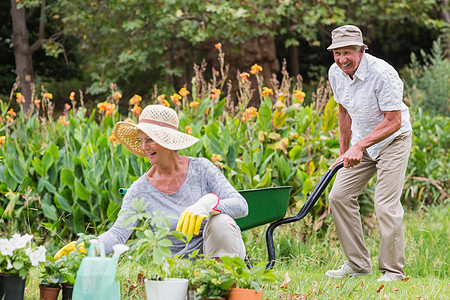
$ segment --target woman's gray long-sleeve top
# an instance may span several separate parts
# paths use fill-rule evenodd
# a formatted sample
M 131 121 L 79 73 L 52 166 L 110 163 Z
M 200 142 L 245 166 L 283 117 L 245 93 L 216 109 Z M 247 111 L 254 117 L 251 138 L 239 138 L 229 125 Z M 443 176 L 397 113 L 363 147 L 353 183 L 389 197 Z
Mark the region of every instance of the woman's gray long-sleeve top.
M 179 190 L 172 194 L 166 194 L 156 189 L 148 180 L 144 174 L 133 183 L 127 191 L 122 203 L 121 210 L 132 210 L 131 201 L 136 198 L 139 199 L 144 198 L 149 204 L 145 211 L 149 213 L 158 212 L 179 217 L 186 208 L 195 203 L 203 196 L 209 193 L 213 193 L 219 196 L 220 201 L 217 207 L 221 212 L 235 218 L 245 217 L 248 213 L 248 209 L 247 202 L 235 188 L 230 183 L 216 166 L 210 161 L 204 158 L 199 158 L 189 157 L 189 166 L 186 178 Z M 132 233 L 132 230 L 126 229 L 121 225 L 127 216 L 119 215 L 113 226 L 106 232 L 99 236 L 99 241 L 104 244 L 106 253 L 112 252 L 112 246 L 119 244 L 125 244 Z M 202 253 L 203 237 L 203 231 L 207 220 L 204 220 L 198 235 L 194 235 L 184 254 L 188 254 L 197 249 Z M 171 248 L 173 255 L 180 254 L 186 245 L 171 235 L 169 238 L 173 244 Z M 175 230 L 177 225 L 178 219 L 170 218 L 170 230 Z M 126 227 L 133 228 L 138 224 L 131 224 Z

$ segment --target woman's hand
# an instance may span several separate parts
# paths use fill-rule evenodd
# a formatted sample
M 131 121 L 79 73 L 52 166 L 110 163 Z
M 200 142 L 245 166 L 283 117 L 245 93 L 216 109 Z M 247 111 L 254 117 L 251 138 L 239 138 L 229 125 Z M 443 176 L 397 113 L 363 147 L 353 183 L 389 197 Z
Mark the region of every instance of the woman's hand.
M 207 218 L 211 215 L 221 214 L 221 211 L 215 208 L 219 205 L 219 197 L 213 193 L 209 193 L 201 198 L 194 204 L 188 207 L 181 215 L 178 222 L 176 230 L 181 232 L 185 234 L 188 233 L 198 234 L 203 220 Z

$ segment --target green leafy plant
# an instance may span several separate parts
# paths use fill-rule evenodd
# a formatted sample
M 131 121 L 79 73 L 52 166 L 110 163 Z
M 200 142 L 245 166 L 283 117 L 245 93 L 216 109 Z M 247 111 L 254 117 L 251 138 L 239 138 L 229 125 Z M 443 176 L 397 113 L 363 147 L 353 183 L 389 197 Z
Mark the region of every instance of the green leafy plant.
M 44 268 L 41 273 L 40 275 L 40 279 L 41 281 L 40 285 L 52 287 L 60 287 L 66 281 L 63 275 L 62 270 L 63 266 L 62 261 L 56 260 L 51 256 L 47 256 Z
M 176 233 L 170 231 L 170 223 L 168 217 L 157 212 L 153 214 L 145 212 L 145 208 L 150 203 L 145 203 L 145 198 L 131 200 L 131 205 L 134 210 L 124 210 L 119 214 L 128 216 L 121 226 L 138 223 L 138 226 L 134 228 L 135 232 L 135 237 L 127 243 L 130 247 L 129 251 L 131 259 L 140 265 L 150 269 L 146 277 L 152 279 L 158 280 L 166 277 L 171 271 L 165 267 L 165 258 L 171 257 L 172 253 L 170 249 L 172 245 L 172 241 L 167 238 L 170 235 Z
M 231 274 L 236 283 L 236 288 L 253 289 L 259 292 L 262 286 L 266 282 L 272 282 L 276 279 L 274 271 L 270 269 L 268 271 L 266 268 L 266 263 L 261 263 L 256 265 L 249 269 L 243 259 L 239 257 L 222 257 L 223 265 Z
M 191 267 L 189 277 L 189 281 L 190 289 L 194 291 L 194 295 L 195 299 L 218 299 L 225 297 L 229 294 L 229 289 L 235 284 L 235 280 L 232 276 L 231 272 L 226 268 L 222 262 L 215 259 L 205 257 L 202 255 L 199 256 L 195 255 L 188 261 Z

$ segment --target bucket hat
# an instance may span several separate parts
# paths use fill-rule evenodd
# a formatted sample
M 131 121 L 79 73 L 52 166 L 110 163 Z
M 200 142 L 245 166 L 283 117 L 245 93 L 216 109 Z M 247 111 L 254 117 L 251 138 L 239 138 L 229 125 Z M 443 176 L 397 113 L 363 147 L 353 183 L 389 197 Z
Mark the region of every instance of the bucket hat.
M 353 25 L 346 25 L 338 27 L 331 32 L 332 44 L 326 49 L 331 51 L 332 50 L 338 48 L 349 46 L 361 46 L 368 50 L 368 46 L 364 44 L 361 30 L 357 27 Z
M 172 150 L 178 150 L 190 147 L 198 141 L 199 139 L 193 136 L 178 131 L 179 120 L 176 112 L 172 109 L 162 105 L 149 105 L 142 110 L 138 124 L 123 121 L 119 122 L 115 125 L 115 138 L 130 151 L 139 156 L 146 156 L 138 142 L 138 130 L 142 131 L 158 144 L 165 148 Z

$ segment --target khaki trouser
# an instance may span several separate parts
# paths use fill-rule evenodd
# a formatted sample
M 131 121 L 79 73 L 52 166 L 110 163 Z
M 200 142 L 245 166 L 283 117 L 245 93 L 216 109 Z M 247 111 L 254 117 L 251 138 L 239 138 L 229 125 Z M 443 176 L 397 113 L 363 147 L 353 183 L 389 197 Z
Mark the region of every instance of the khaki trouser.
M 203 235 L 204 242 L 203 245 L 203 253 L 212 257 L 219 257 L 228 256 L 233 257 L 238 256 L 245 259 L 246 253 L 244 242 L 243 242 L 240 229 L 233 218 L 225 214 L 219 214 L 210 217 L 205 227 Z
M 380 154 L 374 161 L 365 151 L 360 164 L 353 168 L 345 168 L 339 170 L 329 196 L 331 209 L 338 236 L 341 244 L 350 266 L 355 270 L 366 273 L 371 271 L 371 264 L 370 255 L 364 244 L 363 233 L 359 209 L 358 197 L 361 193 L 372 176 L 377 172 L 377 178 L 374 201 L 375 211 L 380 228 L 381 238 L 379 253 L 379 271 L 397 278 L 403 278 L 405 274 L 403 269 L 405 257 L 404 252 L 403 210 L 400 201 L 411 144 L 412 132 L 406 132 L 396 137 Z

